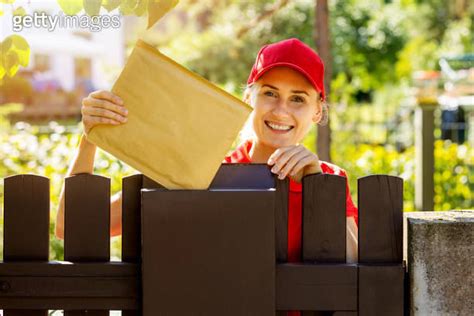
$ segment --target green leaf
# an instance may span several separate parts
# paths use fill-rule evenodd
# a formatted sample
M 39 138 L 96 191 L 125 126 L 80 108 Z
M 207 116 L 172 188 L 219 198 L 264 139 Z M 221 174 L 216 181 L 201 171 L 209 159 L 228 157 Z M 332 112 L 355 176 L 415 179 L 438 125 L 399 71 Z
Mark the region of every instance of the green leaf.
M 30 47 L 27 41 L 22 37 L 18 35 L 12 35 L 8 37 L 8 38 L 12 40 L 12 43 L 17 49 L 22 50 L 29 50 L 30 48 Z
M 6 73 L 5 66 L 4 68 L 3 61 L 3 51 L 4 50 L 0 49 L 0 84 L 2 80 Z
M 4 57 L 4 62 L 3 62 L 6 72 L 9 77 L 13 77 L 15 75 L 19 68 L 19 59 L 18 54 L 13 50 L 11 50 L 7 52 L 7 53 Z
M 141 16 L 145 14 L 147 10 L 148 6 L 148 0 L 137 0 L 139 1 L 136 8 L 135 9 L 134 14 L 137 16 Z
M 102 0 L 83 0 L 83 4 L 85 12 L 90 16 L 100 15 L 100 9 L 102 4 Z
M 26 15 L 26 10 L 21 6 L 19 7 L 17 7 L 13 12 L 13 16 L 22 16 Z
M 60 6 L 63 11 L 68 15 L 75 15 L 80 12 L 83 8 L 83 0 L 57 0 L 57 2 Z
M 128 15 L 132 14 L 137 6 L 137 1 L 139 0 L 122 0 L 122 2 L 120 6 L 120 12 L 124 15 Z
M 13 44 L 12 36 L 10 36 L 5 39 L 4 40 L 1 44 L 1 50 L 4 55 L 9 51 Z
M 0 80 L 6 74 L 10 77 L 14 76 L 18 70 L 20 66 L 26 67 L 29 63 L 30 55 L 30 48 L 26 40 L 22 37 L 18 35 L 12 35 L 7 37 L 4 41 L 0 43 L 0 53 L 1 51 L 0 60 Z
M 179 0 L 150 0 L 148 6 L 148 28 L 152 27 L 157 21 L 172 9 L 178 4 Z
M 109 12 L 119 7 L 121 3 L 121 0 L 103 0 L 102 2 L 102 6 Z
M 18 64 L 24 67 L 28 66 L 30 57 L 30 49 L 29 45 L 26 40 L 22 37 L 18 35 L 12 35 L 8 37 L 8 40 L 11 41 L 10 47 L 10 51 L 13 51 L 17 54 L 18 58 Z
M 14 51 L 18 54 L 19 60 L 19 64 L 24 67 L 27 67 L 29 63 L 30 57 L 30 49 L 26 49 L 28 50 L 16 50 Z

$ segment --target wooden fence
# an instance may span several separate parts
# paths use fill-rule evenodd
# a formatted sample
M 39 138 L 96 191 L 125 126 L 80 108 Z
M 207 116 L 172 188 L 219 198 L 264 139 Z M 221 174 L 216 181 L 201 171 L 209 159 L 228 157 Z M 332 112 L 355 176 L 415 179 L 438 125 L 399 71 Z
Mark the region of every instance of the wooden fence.
M 209 190 L 167 190 L 140 174 L 123 178 L 122 245 L 122 262 L 110 262 L 110 179 L 96 175 L 82 174 L 66 178 L 64 262 L 49 262 L 49 179 L 33 175 L 17 175 L 4 179 L 4 261 L 0 263 L 0 306 L 5 316 L 28 315 L 47 315 L 47 309 L 63 309 L 66 316 L 87 315 L 108 315 L 109 310 L 122 310 L 122 315 L 276 315 L 285 315 L 285 310 L 304 310 L 303 315 L 404 315 L 405 267 L 402 258 L 402 202 L 403 182 L 400 178 L 383 175 L 368 176 L 358 180 L 359 234 L 359 264 L 346 264 L 346 231 L 345 178 L 334 175 L 310 175 L 303 178 L 302 264 L 287 264 L 288 180 L 277 180 L 265 165 L 230 165 L 221 166 Z

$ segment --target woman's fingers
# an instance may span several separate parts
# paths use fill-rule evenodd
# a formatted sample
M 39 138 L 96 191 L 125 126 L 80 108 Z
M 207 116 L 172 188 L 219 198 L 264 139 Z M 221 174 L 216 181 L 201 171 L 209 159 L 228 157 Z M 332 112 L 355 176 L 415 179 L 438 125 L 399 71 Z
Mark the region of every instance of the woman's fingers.
M 303 175 L 304 168 L 314 162 L 314 158 L 310 155 L 308 155 L 303 158 L 296 163 L 294 167 L 290 170 L 290 177 L 291 177 L 296 181 L 300 182 Z
M 305 151 L 305 148 L 301 146 L 297 145 L 295 146 L 283 147 L 276 150 L 274 154 L 269 158 L 269 162 L 268 163 L 273 166 L 271 170 L 274 173 L 280 173 L 290 159 L 295 155 L 300 152 Z
M 116 112 L 107 109 L 95 107 L 84 107 L 82 111 L 83 116 L 89 115 L 90 116 L 109 118 L 118 122 L 122 122 L 123 123 L 127 121 L 127 115 L 123 113 L 124 114 L 119 114 Z
M 295 145 L 293 146 L 283 147 L 276 150 L 270 157 L 268 161 L 268 165 L 273 165 L 271 172 L 277 174 L 279 179 L 283 179 L 287 176 L 289 176 L 296 181 L 301 181 L 301 179 L 307 172 L 314 173 L 320 172 L 319 157 L 302 145 Z
M 279 179 L 283 179 L 287 176 L 296 173 L 300 170 L 296 168 L 297 164 L 301 162 L 304 159 L 308 157 L 311 158 L 312 154 L 306 151 L 300 151 L 290 158 L 285 165 L 281 170 L 278 177 Z
M 95 91 L 89 94 L 89 98 L 100 99 L 107 100 L 111 102 L 115 103 L 119 105 L 123 105 L 123 101 L 121 98 L 109 91 L 103 90 L 97 90 L 99 91 Z
M 121 98 L 109 91 L 100 90 L 93 92 L 87 97 L 82 100 L 82 105 L 81 112 L 83 116 L 82 121 L 84 125 L 84 130 L 86 135 L 95 126 L 101 124 L 105 124 L 118 125 L 126 122 L 128 113 L 127 109 L 123 105 L 123 101 Z
M 84 120 L 84 124 L 88 126 L 88 130 L 89 132 L 91 128 L 97 125 L 104 124 L 118 125 L 121 124 L 121 123 L 115 120 L 108 118 L 104 117 L 92 116 L 87 116 Z
M 128 110 L 124 107 L 110 101 L 104 99 L 86 98 L 83 101 L 83 109 L 86 108 L 91 107 L 107 109 L 107 110 L 115 112 L 123 116 L 125 116 L 128 114 Z

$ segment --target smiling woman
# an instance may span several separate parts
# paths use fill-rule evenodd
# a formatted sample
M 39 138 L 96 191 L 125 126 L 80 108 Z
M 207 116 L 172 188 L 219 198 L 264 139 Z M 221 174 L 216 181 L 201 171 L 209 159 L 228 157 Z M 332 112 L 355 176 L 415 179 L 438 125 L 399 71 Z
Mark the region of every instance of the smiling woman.
M 250 74 L 244 94 L 244 100 L 254 108 L 247 125 L 251 128 L 251 133 L 237 149 L 224 159 L 226 163 L 266 163 L 272 167 L 271 171 L 281 179 L 288 177 L 290 181 L 288 198 L 288 262 L 301 262 L 302 232 L 302 178 L 307 175 L 321 173 L 335 174 L 346 177 L 346 212 L 347 216 L 346 257 L 348 262 L 357 262 L 357 209 L 352 201 L 345 171 L 337 166 L 319 160 L 318 156 L 300 144 L 313 125 L 326 122 L 327 111 L 324 103 L 325 95 L 323 79 L 324 73 L 324 65 L 318 55 L 309 47 L 297 39 L 290 39 L 264 46 L 260 51 Z M 299 311 L 289 311 L 288 316 L 300 315 Z
M 321 124 L 327 115 L 324 86 L 324 66 L 322 61 L 312 49 L 297 39 L 293 38 L 265 46 L 260 50 L 247 82 L 247 88 L 244 93 L 244 101 L 250 104 L 253 108 L 249 123 L 252 133 L 229 155 L 224 159 L 224 163 L 267 163 L 280 180 L 289 177 L 288 226 L 288 262 L 301 262 L 302 190 L 301 180 L 305 175 L 324 173 L 339 175 L 347 178 L 345 170 L 327 162 L 320 161 L 317 155 L 306 148 L 300 143 L 314 124 Z M 126 106 L 119 97 L 107 91 L 95 91 L 83 100 L 82 112 L 83 116 L 84 132 L 78 152 L 67 175 L 82 173 L 92 173 L 96 147 L 87 140 L 88 133 L 94 126 L 102 124 L 111 125 L 126 124 L 128 114 Z M 357 223 L 358 211 L 352 201 L 346 178 L 347 232 L 346 236 L 347 250 L 346 256 L 348 262 L 357 262 Z M 111 235 L 121 234 L 121 194 L 112 197 L 111 206 Z M 63 234 L 64 197 L 62 192 L 60 199 L 60 206 L 56 223 L 56 235 L 62 239 Z M 299 315 L 299 312 L 289 312 L 289 315 Z

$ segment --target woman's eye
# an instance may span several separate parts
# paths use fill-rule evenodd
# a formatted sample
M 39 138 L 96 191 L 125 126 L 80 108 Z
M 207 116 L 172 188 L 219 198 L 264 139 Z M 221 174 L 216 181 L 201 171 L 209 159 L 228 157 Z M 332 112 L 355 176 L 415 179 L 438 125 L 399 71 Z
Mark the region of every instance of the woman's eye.
M 271 91 L 268 91 L 264 92 L 264 95 L 272 97 L 276 96 L 275 93 L 274 93 Z
M 292 100 L 299 103 L 303 103 L 305 100 L 304 98 L 299 96 L 296 96 L 292 98 Z

